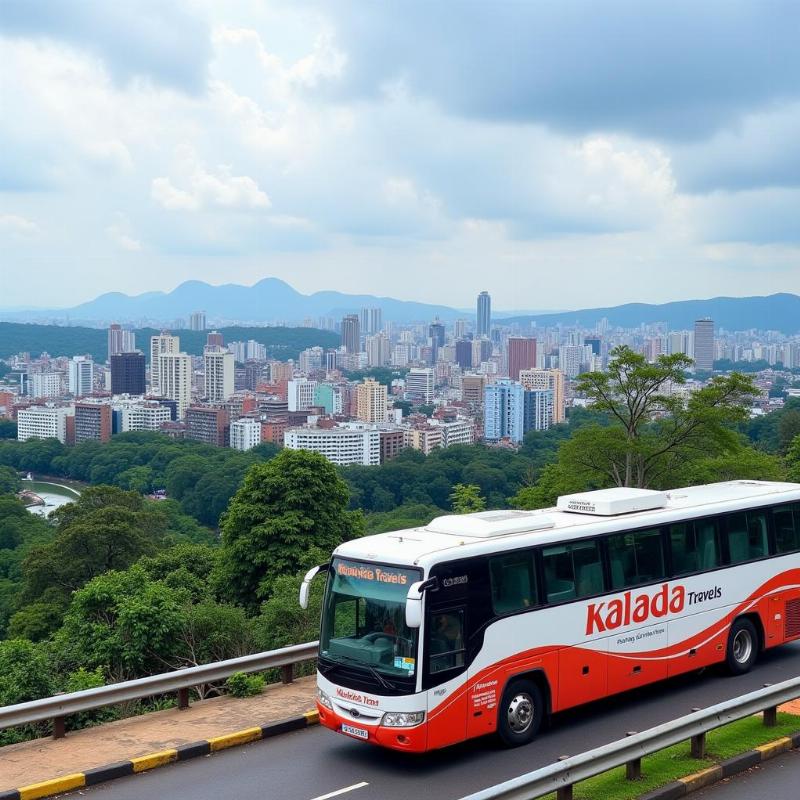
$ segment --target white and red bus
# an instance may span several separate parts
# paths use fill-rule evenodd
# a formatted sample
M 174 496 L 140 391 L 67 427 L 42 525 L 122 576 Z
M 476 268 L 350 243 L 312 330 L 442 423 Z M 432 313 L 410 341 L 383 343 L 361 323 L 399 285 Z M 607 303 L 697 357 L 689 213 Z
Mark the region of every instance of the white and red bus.
M 309 583 L 318 571 L 328 571 L 320 638 L 317 703 L 321 723 L 332 730 L 398 750 L 423 752 L 496 731 L 507 745 L 529 743 L 548 714 L 723 661 L 734 674 L 748 672 L 762 650 L 800 637 L 800 484 L 734 481 L 662 492 L 620 488 L 560 497 L 556 508 L 533 511 L 493 511 L 437 518 L 425 527 L 366 537 L 345 543 L 334 551 L 331 562 L 308 572 L 301 590 L 301 603 L 307 603 Z

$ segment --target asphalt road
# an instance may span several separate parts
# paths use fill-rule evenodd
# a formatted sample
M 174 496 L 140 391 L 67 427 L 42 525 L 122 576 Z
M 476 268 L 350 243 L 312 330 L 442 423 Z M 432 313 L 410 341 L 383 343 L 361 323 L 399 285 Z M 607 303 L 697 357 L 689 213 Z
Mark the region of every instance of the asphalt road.
M 800 674 L 800 642 L 764 654 L 755 669 L 749 675 L 733 678 L 716 669 L 688 675 L 558 715 L 530 746 L 506 751 L 488 737 L 421 756 L 386 751 L 316 727 L 103 784 L 79 793 L 94 800 L 141 800 L 146 797 L 179 800 L 319 800 L 333 795 L 344 800 L 452 800 L 551 763 L 562 755 L 572 755 L 625 736 L 626 731 L 640 731 L 689 712 L 694 707 L 704 707 Z M 769 790 L 771 800 L 782 798 Z M 796 780 L 793 800 L 798 794 Z
M 800 751 L 791 751 L 746 772 L 692 795 L 699 800 L 767 800 L 796 800 L 800 795 Z

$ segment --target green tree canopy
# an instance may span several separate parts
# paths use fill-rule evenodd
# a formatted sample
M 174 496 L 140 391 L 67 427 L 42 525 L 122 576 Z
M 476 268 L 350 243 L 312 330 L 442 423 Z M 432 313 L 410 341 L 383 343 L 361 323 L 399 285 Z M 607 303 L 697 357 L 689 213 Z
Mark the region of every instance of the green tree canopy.
M 465 484 L 459 483 L 454 485 L 450 498 L 453 512 L 457 514 L 463 514 L 481 511 L 486 508 L 486 502 L 480 493 L 480 486 L 473 484 Z
M 333 465 L 321 455 L 304 451 L 285 450 L 269 462 L 251 467 L 242 486 L 232 500 L 222 522 L 223 564 L 225 579 L 231 598 L 253 611 L 270 595 L 274 581 L 280 575 L 293 573 L 319 559 L 322 552 L 326 559 L 333 548 L 343 541 L 360 535 L 363 530 L 363 518 L 360 512 L 348 512 L 349 490 Z
M 0 494 L 13 494 L 20 490 L 21 483 L 17 471 L 12 468 L 5 466 L 0 466 Z

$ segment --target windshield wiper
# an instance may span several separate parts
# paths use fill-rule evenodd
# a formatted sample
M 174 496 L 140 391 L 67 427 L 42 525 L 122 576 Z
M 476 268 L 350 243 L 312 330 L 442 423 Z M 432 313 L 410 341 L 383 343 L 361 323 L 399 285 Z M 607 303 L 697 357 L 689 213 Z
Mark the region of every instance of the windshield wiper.
M 350 656 L 337 654 L 333 659 L 338 660 L 343 660 L 356 665 L 366 668 L 384 688 L 397 691 L 397 686 L 384 678 L 375 668 L 368 664 Z

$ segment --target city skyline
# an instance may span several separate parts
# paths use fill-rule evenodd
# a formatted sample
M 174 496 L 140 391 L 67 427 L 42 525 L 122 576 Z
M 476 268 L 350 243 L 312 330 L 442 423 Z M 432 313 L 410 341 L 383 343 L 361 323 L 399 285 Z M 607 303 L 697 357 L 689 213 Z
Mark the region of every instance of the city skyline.
M 118 4 L 66 1 L 57 4 L 7 3 L 0 10 L 0 102 L 11 111 L 0 122 L 0 236 L 5 273 L 36 276 L 36 305 L 68 307 L 103 291 L 138 293 L 195 279 L 252 283 L 267 274 L 290 280 L 305 293 L 323 287 L 434 302 L 445 295 L 455 307 L 472 307 L 475 287 L 489 290 L 497 309 L 564 309 L 637 301 L 656 303 L 690 297 L 800 291 L 797 230 L 798 53 L 793 36 L 800 8 L 743 2 L 642 7 L 623 1 L 597 5 L 466 5 L 458 15 L 417 2 L 377 10 L 353 3 L 260 4 L 148 3 L 146 16 Z M 5 284 L 4 306 L 32 306 L 31 284 L 17 279 Z

